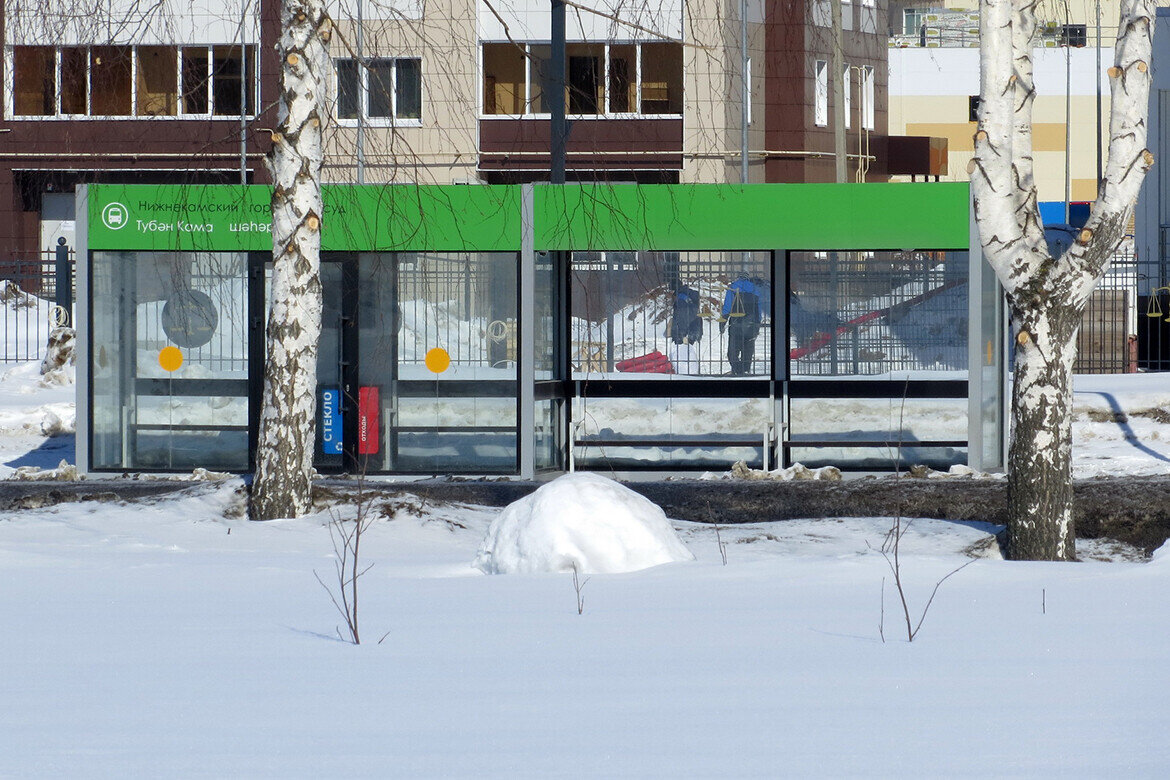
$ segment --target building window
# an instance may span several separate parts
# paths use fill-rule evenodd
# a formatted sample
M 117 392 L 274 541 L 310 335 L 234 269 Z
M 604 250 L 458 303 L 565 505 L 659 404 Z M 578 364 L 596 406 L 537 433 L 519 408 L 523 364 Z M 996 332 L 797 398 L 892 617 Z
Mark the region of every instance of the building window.
M 250 90 L 245 90 L 243 86 L 249 82 L 248 75 L 247 60 L 241 55 L 240 46 L 214 46 L 212 50 L 212 76 L 211 81 L 212 103 L 212 114 L 223 116 L 235 116 L 252 113 Z
M 1060 45 L 1071 47 L 1085 47 L 1087 43 L 1087 26 L 1084 24 L 1067 24 L 1060 27 Z
M 367 60 L 365 68 L 355 59 L 339 59 L 336 64 L 337 79 L 336 112 L 338 119 L 355 120 L 359 117 L 386 122 L 421 119 L 422 87 L 421 60 L 417 58 L 377 58 Z
M 605 46 L 582 44 L 567 44 L 566 49 L 568 93 L 568 114 L 584 115 L 604 113 L 605 97 L 602 87 L 604 82 L 605 54 Z
M 256 100 L 256 46 L 227 45 L 186 47 L 160 46 L 78 46 L 56 47 L 20 46 L 12 48 L 13 91 L 12 110 L 13 116 L 140 117 L 179 116 L 225 116 L 254 115 Z
M 132 85 L 133 59 L 130 47 L 103 46 L 91 48 L 89 52 L 90 78 L 90 114 L 101 116 L 133 116 Z
M 969 96 L 969 122 L 979 122 L 979 111 L 981 100 L 980 96 Z
M 608 102 L 608 113 L 633 113 L 638 104 L 637 82 L 638 60 L 638 49 L 636 45 L 610 45 L 609 50 L 609 63 L 606 95 Z
M 862 122 L 864 128 L 871 131 L 876 129 L 875 112 L 875 102 L 876 96 L 874 67 L 865 65 L 862 69 Z
M 13 56 L 14 114 L 25 116 L 44 116 L 56 114 L 56 77 L 55 50 L 51 47 L 22 46 L 14 49 Z
M 139 116 L 175 116 L 178 112 L 178 63 L 179 51 L 174 47 L 139 47 L 138 52 L 138 66 L 136 74 L 136 91 L 135 114 Z
M 916 7 L 914 8 L 903 8 L 902 13 L 903 25 L 902 34 L 910 36 L 919 36 L 927 20 L 927 15 L 936 15 L 945 9 L 933 7 Z
M 190 116 L 238 116 L 242 113 L 253 115 L 255 111 L 255 46 L 245 46 L 243 53 L 238 45 L 183 47 L 180 52 L 182 63 L 180 70 L 181 76 L 182 114 Z
M 811 16 L 814 25 L 821 27 L 831 27 L 831 9 L 830 2 L 833 0 L 810 0 L 811 6 Z
M 745 87 L 746 101 L 746 120 L 749 127 L 753 122 L 752 76 L 752 59 L 748 58 L 746 62 L 745 76 L 744 77 L 746 83 Z
M 579 116 L 626 115 L 678 115 L 682 113 L 682 45 L 674 42 L 645 43 L 571 43 L 566 45 L 566 113 Z M 483 115 L 519 116 L 547 115 L 550 110 L 548 98 L 551 49 L 547 44 L 523 43 L 484 43 L 482 50 L 483 84 Z
M 816 126 L 825 127 L 828 123 L 828 63 L 823 60 L 815 60 L 814 121 Z
M 851 127 L 852 97 L 851 82 L 851 67 L 846 63 L 843 67 L 842 82 L 844 125 L 847 129 Z

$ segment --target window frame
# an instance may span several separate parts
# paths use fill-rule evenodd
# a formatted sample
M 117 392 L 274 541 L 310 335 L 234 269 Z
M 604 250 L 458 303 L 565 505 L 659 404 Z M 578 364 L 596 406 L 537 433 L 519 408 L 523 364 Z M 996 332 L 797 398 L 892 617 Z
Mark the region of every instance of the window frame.
M 1080 48 L 1087 46 L 1088 36 L 1088 29 L 1086 24 L 1071 24 L 1063 24 L 1058 27 L 1058 42 L 1061 47 Z
M 421 56 L 373 56 L 363 58 L 365 63 L 354 57 L 342 57 L 334 58 L 335 71 L 332 116 L 339 126 L 356 127 L 360 124 L 369 127 L 421 127 L 425 113 L 426 95 Z M 399 62 L 412 61 L 417 62 L 418 104 L 418 117 L 399 116 Z M 390 106 L 390 114 L 386 116 L 372 116 L 370 112 L 371 100 L 371 73 L 375 65 L 386 66 L 390 77 L 388 94 Z M 357 80 L 357 115 L 352 117 L 341 117 L 339 111 L 341 87 L 341 66 L 343 62 L 354 63 Z
M 551 112 L 531 110 L 535 101 L 541 97 L 536 91 L 534 63 L 539 59 L 533 54 L 533 49 L 550 46 L 548 41 L 535 40 L 519 42 L 511 41 L 484 40 L 478 43 L 478 113 L 480 119 L 494 120 L 503 119 L 550 119 Z M 675 119 L 683 117 L 684 109 L 677 112 L 643 112 L 643 45 L 673 43 L 682 45 L 681 41 L 668 40 L 654 41 L 622 40 L 603 41 L 572 41 L 567 46 L 578 45 L 600 47 L 604 49 L 602 68 L 598 76 L 604 93 L 596 113 L 570 113 L 568 99 L 566 99 L 566 118 L 572 120 L 611 119 Z M 491 45 L 523 46 L 524 76 L 523 113 L 485 113 L 486 74 L 484 68 L 484 47 Z M 634 92 L 635 111 L 612 111 L 612 97 L 611 82 L 613 57 L 611 49 L 615 47 L 621 48 L 634 47 Z M 568 51 L 566 57 L 566 84 L 569 80 Z M 685 67 L 682 80 L 678 85 L 679 90 L 684 90 Z
M 29 48 L 53 48 L 53 113 L 39 114 L 22 114 L 17 112 L 15 75 L 14 67 L 17 49 L 26 48 L 26 45 L 7 45 L 4 51 L 6 78 L 5 110 L 11 120 L 86 121 L 118 121 L 216 119 L 229 121 L 239 117 L 239 113 L 222 114 L 214 112 L 213 98 L 215 73 L 213 61 L 215 48 L 240 47 L 239 43 L 165 44 L 135 44 L 122 47 L 130 50 L 129 94 L 130 110 L 128 114 L 93 114 L 93 59 L 95 49 L 106 49 L 111 47 L 84 45 L 29 46 Z M 140 113 L 139 94 L 140 49 L 175 49 L 175 114 Z M 208 61 L 208 107 L 206 112 L 188 112 L 184 110 L 186 94 L 183 83 L 183 49 L 206 49 Z M 66 50 L 81 52 L 80 60 L 84 62 L 85 112 L 65 112 L 62 76 Z M 250 87 L 246 118 L 256 118 L 259 101 L 259 45 L 247 42 L 243 47 L 243 78 Z

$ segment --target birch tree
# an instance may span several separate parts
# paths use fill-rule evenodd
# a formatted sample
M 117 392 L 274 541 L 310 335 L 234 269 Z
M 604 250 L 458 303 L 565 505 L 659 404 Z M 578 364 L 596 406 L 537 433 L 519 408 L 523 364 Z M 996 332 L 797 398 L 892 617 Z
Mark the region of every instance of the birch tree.
M 1008 555 L 1014 559 L 1071 560 L 1075 558 L 1071 472 L 1071 380 L 1077 333 L 1083 309 L 1124 234 L 1143 179 L 1154 158 L 1145 145 L 1155 8 L 1154 0 L 1121 0 L 1119 27 L 1113 66 L 1108 70 L 1112 97 L 1107 164 L 1089 220 L 1070 248 L 1057 258 L 1050 255 L 1039 215 L 1032 154 L 1033 46 L 1036 0 L 981 0 L 981 100 L 970 181 L 983 253 L 1005 289 L 1015 344 L 1014 377 L 1011 405 L 1012 428 L 1008 460 Z
M 332 63 L 327 48 L 332 25 L 321 0 L 281 0 L 281 34 L 277 47 L 281 67 L 277 124 L 268 161 L 273 181 L 273 270 L 267 326 L 263 397 L 252 499 L 253 519 L 297 517 L 311 508 L 311 484 L 316 402 L 316 365 L 322 313 L 322 293 L 320 275 L 320 240 L 323 210 L 321 187 L 323 101 Z

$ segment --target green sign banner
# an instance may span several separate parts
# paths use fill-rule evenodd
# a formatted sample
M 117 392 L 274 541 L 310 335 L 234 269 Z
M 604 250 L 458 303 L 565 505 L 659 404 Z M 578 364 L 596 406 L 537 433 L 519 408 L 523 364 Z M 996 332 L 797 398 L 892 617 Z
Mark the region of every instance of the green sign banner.
M 820 250 L 967 249 L 969 238 L 968 183 L 655 185 L 537 185 L 535 198 L 536 246 L 543 250 L 633 250 L 651 247 L 658 250 Z
M 519 187 L 498 186 L 434 185 L 351 186 L 327 185 L 323 187 L 322 248 L 327 251 L 518 251 L 520 247 Z M 272 251 L 270 186 L 94 185 L 89 186 L 89 249 L 94 250 L 149 251 Z
M 966 249 L 969 235 L 968 187 L 966 183 L 889 184 L 626 185 L 586 184 L 534 186 L 534 245 L 537 250 L 795 250 Z M 520 187 L 483 185 L 323 186 L 322 247 L 324 251 L 520 251 L 522 237 Z M 272 251 L 270 204 L 271 188 L 264 186 L 90 185 L 88 246 L 92 250 L 150 251 Z

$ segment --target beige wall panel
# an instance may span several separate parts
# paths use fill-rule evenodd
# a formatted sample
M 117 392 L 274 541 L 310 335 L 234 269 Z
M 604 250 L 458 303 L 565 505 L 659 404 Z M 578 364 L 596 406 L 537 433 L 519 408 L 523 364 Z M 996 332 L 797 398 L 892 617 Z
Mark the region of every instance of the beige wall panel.
M 421 57 L 423 89 L 421 126 L 408 124 L 397 127 L 367 125 L 365 133 L 366 181 L 371 182 L 401 182 L 444 183 L 477 179 L 477 121 L 479 106 L 478 52 L 475 34 L 475 6 L 450 0 L 428 1 L 424 18 L 367 21 L 363 26 L 365 57 Z M 331 181 L 353 181 L 356 177 L 356 128 L 351 124 L 332 127 L 326 154 L 326 174 Z M 355 25 L 345 18 L 337 20 L 339 34 L 334 37 L 332 54 L 336 57 L 352 57 L 356 39 Z

